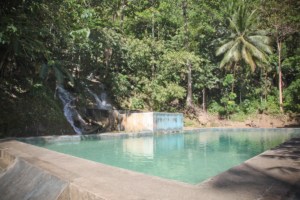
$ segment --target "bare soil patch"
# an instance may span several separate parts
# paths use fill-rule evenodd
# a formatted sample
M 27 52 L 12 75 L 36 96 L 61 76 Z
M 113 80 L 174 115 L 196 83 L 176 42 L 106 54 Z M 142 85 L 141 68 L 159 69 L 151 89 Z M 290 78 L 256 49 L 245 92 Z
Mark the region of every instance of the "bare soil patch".
M 185 126 L 188 127 L 221 127 L 244 128 L 250 128 L 248 127 L 257 128 L 279 128 L 296 127 L 300 127 L 300 115 L 294 114 L 287 115 L 287 114 L 276 115 L 276 116 L 264 114 L 259 114 L 247 117 L 247 119 L 242 120 L 236 119 L 238 120 L 225 119 L 218 117 L 220 116 L 215 115 L 211 115 L 207 113 L 200 113 L 196 118 L 192 119 L 185 118 Z

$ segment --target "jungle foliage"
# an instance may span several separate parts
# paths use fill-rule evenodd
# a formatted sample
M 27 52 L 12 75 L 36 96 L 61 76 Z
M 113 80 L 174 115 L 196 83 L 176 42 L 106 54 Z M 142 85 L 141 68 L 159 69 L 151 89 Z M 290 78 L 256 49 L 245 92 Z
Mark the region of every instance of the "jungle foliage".
M 80 93 L 81 83 L 95 80 L 105 85 L 116 107 L 120 109 L 129 109 L 167 111 L 182 111 L 191 106 L 197 107 L 229 117 L 235 113 L 241 112 L 246 114 L 258 112 L 263 112 L 272 114 L 282 112 L 300 112 L 300 106 L 300 35 L 299 31 L 300 19 L 300 2 L 296 0 L 268 0 L 258 1 L 238 0 L 208 1 L 198 0 L 72 0 L 2 0 L 0 4 L 0 77 L 1 107 L 6 108 L 1 111 L 1 127 L 11 122 L 4 119 L 11 113 L 17 113 L 26 98 L 32 95 L 39 104 L 32 104 L 32 111 L 43 105 L 49 105 L 51 112 L 48 113 L 56 120 L 62 115 L 58 105 L 53 97 L 56 84 L 62 84 L 74 91 Z M 37 116 L 43 111 L 35 111 Z M 23 117 L 15 114 L 19 120 Z M 16 110 L 15 105 L 20 105 Z

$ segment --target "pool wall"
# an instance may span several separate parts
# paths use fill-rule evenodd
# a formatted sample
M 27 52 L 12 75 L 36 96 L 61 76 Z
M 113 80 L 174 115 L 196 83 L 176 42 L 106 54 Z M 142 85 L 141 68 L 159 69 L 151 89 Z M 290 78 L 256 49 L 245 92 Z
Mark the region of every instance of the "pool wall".
M 195 199 L 197 195 L 200 191 L 195 190 L 197 187 L 187 184 L 168 180 L 110 166 L 59 153 L 42 148 L 16 141 L 0 142 L 0 166 L 3 168 L 0 171 L 0 189 L 1 199 L 37 199 L 50 200 L 54 199 L 65 200 L 82 200 L 86 199 L 97 200 L 117 200 L 121 199 L 125 200 L 138 199 L 175 199 L 179 196 L 182 199 Z
M 174 113 L 152 112 L 143 112 L 141 113 L 130 113 L 126 114 L 123 118 L 122 125 L 125 129 L 125 131 L 130 132 L 151 131 L 155 132 L 164 131 L 178 131 L 183 130 L 183 114 L 181 113 Z
M 228 200 L 237 199 L 241 200 L 264 199 L 283 199 L 290 200 L 299 199 L 300 195 L 300 168 L 298 164 L 300 160 L 298 153 L 300 150 L 300 138 L 296 139 L 284 143 L 279 147 L 273 150 L 267 151 L 225 172 L 198 185 L 192 185 L 151 176 L 98 163 L 52 151 L 17 141 L 0 141 L 0 192 L 2 200 L 15 199 L 37 199 L 50 200 L 54 199 L 65 200 L 81 200 L 85 199 L 98 200 L 130 200 L 145 199 L 154 200 L 158 199 L 167 200 L 187 199 L 192 200 L 201 199 L 220 200 L 218 199 Z M 284 173 L 287 169 L 289 173 Z
M 288 132 L 294 129 L 284 128 L 279 128 L 281 129 L 275 128 L 220 128 L 193 128 L 181 130 L 165 131 L 137 131 L 119 132 L 117 133 L 111 132 L 95 134 L 79 135 L 64 135 L 42 136 L 33 137 L 15 138 L 9 138 L 12 140 L 16 140 L 27 143 L 32 144 L 37 144 L 61 142 L 74 142 L 88 140 L 97 140 L 114 139 L 118 139 L 134 137 L 138 137 L 151 136 L 155 134 L 175 134 L 180 132 L 184 133 L 207 132 L 207 131 L 212 132 L 229 131 L 231 132 L 250 131 L 254 132 L 259 131 L 269 131 L 271 130 L 275 132 L 281 132 L 283 131 Z

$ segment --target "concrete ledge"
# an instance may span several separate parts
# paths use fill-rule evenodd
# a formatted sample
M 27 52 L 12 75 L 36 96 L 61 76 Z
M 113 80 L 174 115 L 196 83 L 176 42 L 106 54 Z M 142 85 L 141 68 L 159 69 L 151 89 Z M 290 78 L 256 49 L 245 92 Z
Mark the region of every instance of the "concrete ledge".
M 40 169 L 22 159 L 17 158 L 13 164 L 0 176 L 1 187 L 0 188 L 1 199 L 42 199 L 46 200 L 57 199 L 65 188 L 68 186 L 67 182 L 62 180 L 55 176 L 42 169 Z
M 224 197 L 229 197 L 235 199 L 247 199 L 288 200 L 300 200 L 300 138 L 294 138 L 271 150 L 265 152 L 253 158 L 248 160 L 240 165 L 232 168 L 204 183 L 200 184 L 203 188 L 206 188 L 208 193 L 213 192 L 215 196 Z
M 294 130 L 300 130 L 300 128 L 292 128 L 294 129 L 286 128 L 221 128 L 218 127 L 214 128 L 187 128 L 182 131 L 175 130 L 165 131 L 152 131 L 130 132 L 123 132 L 113 133 L 111 132 L 95 134 L 81 135 L 64 135 L 42 136 L 34 137 L 14 138 L 2 140 L 0 138 L 0 142 L 15 140 L 28 143 L 32 143 L 36 144 L 36 142 L 41 143 L 47 143 L 72 141 L 93 140 L 102 140 L 118 138 L 124 138 L 137 137 L 150 136 L 158 134 L 169 134 L 184 133 L 207 132 L 205 131 L 214 132 L 227 131 L 234 132 L 247 131 L 247 132 L 251 131 L 255 132 L 259 130 L 260 131 L 269 131 L 271 130 L 275 132 L 277 131 L 281 132 L 283 131 L 288 132 Z
M 289 200 L 300 199 L 300 155 L 300 139 L 294 139 L 283 144 L 277 148 L 266 152 L 249 160 L 242 164 L 198 185 L 192 185 L 151 176 L 102 164 L 55 152 L 42 148 L 16 141 L 8 141 L 0 143 L 0 165 L 4 169 L 0 174 L 0 189 L 1 199 L 69 199 L 94 199 L 117 200 L 121 199 L 125 200 L 138 199 L 209 199 L 214 200 L 225 199 L 247 200 L 254 199 L 285 199 Z M 6 163 L 5 166 L 1 163 Z

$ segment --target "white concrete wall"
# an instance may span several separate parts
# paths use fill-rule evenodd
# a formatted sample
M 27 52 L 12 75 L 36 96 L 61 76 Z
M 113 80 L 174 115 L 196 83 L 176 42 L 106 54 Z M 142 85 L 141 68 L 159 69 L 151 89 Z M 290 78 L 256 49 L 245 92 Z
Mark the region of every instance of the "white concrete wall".
M 146 131 L 153 131 L 153 112 L 149 112 L 145 113 L 130 113 L 125 116 L 122 123 L 125 129 L 125 131 L 133 132 Z
M 132 113 L 126 114 L 123 118 L 122 124 L 127 132 L 153 131 L 171 131 L 182 130 L 183 128 L 183 114 L 179 113 L 171 113 L 151 112 L 147 112 L 143 113 Z

